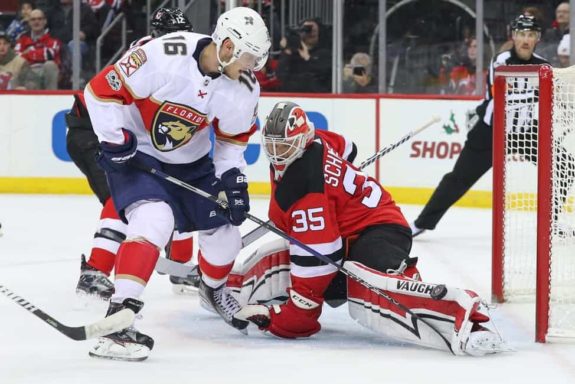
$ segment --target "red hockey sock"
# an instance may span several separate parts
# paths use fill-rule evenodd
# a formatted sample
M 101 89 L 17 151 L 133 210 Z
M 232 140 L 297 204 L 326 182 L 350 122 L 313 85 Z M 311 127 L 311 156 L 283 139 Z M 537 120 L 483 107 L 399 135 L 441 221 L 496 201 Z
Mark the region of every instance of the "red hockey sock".
M 154 245 L 145 241 L 138 242 L 134 241 L 128 241 L 121 244 L 116 261 L 116 279 L 129 279 L 137 281 L 144 285 L 148 282 L 153 271 L 159 256 L 159 249 Z
M 89 265 L 110 276 L 110 274 L 114 266 L 116 256 L 116 252 L 112 251 L 118 248 L 120 243 L 110 238 L 105 238 L 96 234 L 97 238 L 96 242 L 99 246 L 94 246 L 91 251 L 90 257 L 88 261 Z M 120 221 L 119 215 L 116 211 L 111 198 L 108 198 L 103 207 L 100 216 L 100 221 L 109 220 L 116 220 Z M 100 232 L 104 227 L 102 226 L 99 231 Z
M 99 248 L 93 248 L 90 255 L 90 258 L 87 263 L 100 271 L 105 273 L 109 276 L 113 268 L 115 263 L 116 255 L 109 251 Z
M 185 263 L 191 260 L 193 253 L 193 239 L 191 236 L 190 238 L 178 240 L 174 239 L 171 242 L 169 252 L 169 258 L 180 263 Z

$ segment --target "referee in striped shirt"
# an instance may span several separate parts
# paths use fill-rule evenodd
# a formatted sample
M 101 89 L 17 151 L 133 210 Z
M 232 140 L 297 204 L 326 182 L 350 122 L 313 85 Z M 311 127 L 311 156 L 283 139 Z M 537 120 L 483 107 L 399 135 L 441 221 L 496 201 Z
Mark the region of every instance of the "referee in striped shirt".
M 541 33 L 541 27 L 533 16 L 520 15 L 511 24 L 514 47 L 497 55 L 491 61 L 487 78 L 487 88 L 485 98 L 476 109 L 478 120 L 468 134 L 467 139 L 452 171 L 445 175 L 417 219 L 411 224 L 412 236 L 416 236 L 427 230 L 433 230 L 448 209 L 464 195 L 482 175 L 486 173 L 492 166 L 492 142 L 493 100 L 492 88 L 495 69 L 502 65 L 531 65 L 548 64 L 547 60 L 533 52 L 540 39 Z

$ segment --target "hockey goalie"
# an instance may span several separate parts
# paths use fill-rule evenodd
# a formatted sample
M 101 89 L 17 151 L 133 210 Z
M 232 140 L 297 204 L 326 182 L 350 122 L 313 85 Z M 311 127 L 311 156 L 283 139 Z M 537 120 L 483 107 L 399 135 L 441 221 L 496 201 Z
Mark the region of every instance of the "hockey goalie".
M 310 337 L 321 330 L 319 320 L 324 302 L 336 306 L 347 301 L 351 317 L 367 328 L 395 339 L 423 346 L 450 351 L 457 355 L 479 356 L 509 350 L 500 335 L 484 326 L 490 320 L 485 303 L 472 291 L 420 281 L 415 258 L 410 258 L 411 234 L 405 218 L 386 190 L 374 179 L 361 172 L 330 146 L 328 141 L 314 135 L 314 128 L 302 108 L 291 102 L 280 102 L 274 106 L 262 131 L 263 148 L 271 164 L 270 171 L 272 189 L 269 216 L 274 225 L 296 240 L 289 244 L 283 239 L 264 245 L 242 263 L 236 265 L 227 284 L 243 307 L 234 317 L 240 321 L 248 321 L 280 338 Z M 299 246 L 297 242 L 307 245 L 333 262 L 328 264 Z M 352 278 L 346 278 L 339 269 L 339 264 Z

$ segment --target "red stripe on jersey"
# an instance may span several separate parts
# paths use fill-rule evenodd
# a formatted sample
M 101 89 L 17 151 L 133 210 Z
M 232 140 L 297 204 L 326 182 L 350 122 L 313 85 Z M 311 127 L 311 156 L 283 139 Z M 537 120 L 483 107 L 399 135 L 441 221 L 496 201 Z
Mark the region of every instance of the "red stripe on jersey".
M 110 65 L 105 68 L 94 77 L 88 84 L 96 98 L 105 101 L 114 101 L 119 102 L 125 105 L 130 104 L 135 100 L 132 95 L 128 90 L 121 78 L 117 73 L 114 66 Z M 118 89 L 113 89 L 108 76 L 112 72 L 116 72 L 114 78 L 119 82 L 120 86 L 114 86 Z
M 198 254 L 198 260 L 201 273 L 214 280 L 220 280 L 224 279 L 228 276 L 230 272 L 233 267 L 233 262 L 229 264 L 220 266 L 214 265 L 209 263 L 203 256 L 200 251 Z
M 212 126 L 213 126 L 216 138 L 219 140 L 225 141 L 240 145 L 246 145 L 249 139 L 257 130 L 256 124 L 253 124 L 248 131 L 235 135 L 231 135 L 227 134 L 220 130 L 219 125 L 219 121 L 216 117 L 212 122 Z

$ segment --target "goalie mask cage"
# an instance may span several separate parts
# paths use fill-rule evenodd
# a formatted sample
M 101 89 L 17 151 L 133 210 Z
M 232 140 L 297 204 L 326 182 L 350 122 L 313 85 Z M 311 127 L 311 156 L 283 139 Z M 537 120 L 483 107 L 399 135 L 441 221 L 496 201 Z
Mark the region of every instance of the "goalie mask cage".
M 575 340 L 575 217 L 573 183 L 575 172 L 575 68 L 555 69 L 547 65 L 500 66 L 495 72 L 494 97 L 493 211 L 492 290 L 495 302 L 508 302 L 535 301 L 536 321 L 535 337 L 537 342 Z

